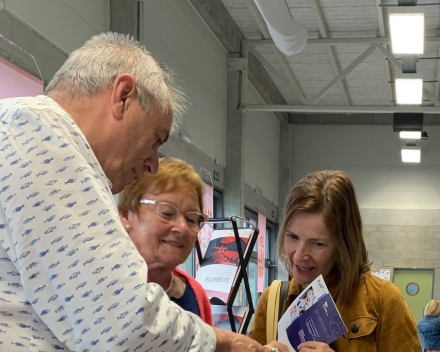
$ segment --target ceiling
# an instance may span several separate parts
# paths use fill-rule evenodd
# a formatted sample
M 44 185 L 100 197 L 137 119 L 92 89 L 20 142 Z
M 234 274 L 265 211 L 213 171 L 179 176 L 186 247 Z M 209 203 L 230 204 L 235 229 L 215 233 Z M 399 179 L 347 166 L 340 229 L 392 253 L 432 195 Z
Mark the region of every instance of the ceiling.
M 397 107 L 395 103 L 394 82 L 395 72 L 401 72 L 401 60 L 392 55 L 389 43 L 388 12 L 393 6 L 397 6 L 397 0 L 285 0 L 290 10 L 292 18 L 305 26 L 308 33 L 308 42 L 301 52 L 292 56 L 286 56 L 280 53 L 273 44 L 264 22 L 252 0 L 220 0 L 244 36 L 242 55 L 246 55 L 248 49 L 262 64 L 287 104 L 267 104 L 264 108 L 260 106 L 247 106 L 252 110 L 282 111 L 293 114 L 316 113 L 389 113 L 399 111 L 417 111 L 433 114 L 440 113 L 439 93 L 440 55 L 439 48 L 440 36 L 440 2 L 433 5 L 433 0 L 417 0 L 418 9 L 425 13 L 425 53 L 417 58 L 416 71 L 424 78 L 424 94 L 422 106 Z

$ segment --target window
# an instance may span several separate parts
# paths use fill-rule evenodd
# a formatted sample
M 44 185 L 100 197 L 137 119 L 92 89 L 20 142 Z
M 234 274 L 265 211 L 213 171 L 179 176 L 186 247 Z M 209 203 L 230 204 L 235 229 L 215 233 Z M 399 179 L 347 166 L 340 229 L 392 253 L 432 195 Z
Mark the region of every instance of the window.
M 258 256 L 258 240 L 254 247 L 254 249 L 251 258 L 248 265 L 248 275 L 251 292 L 252 300 L 255 308 L 259 297 L 257 282 Z M 265 253 L 265 257 L 266 261 L 270 259 L 274 256 L 275 247 L 275 243 L 276 225 L 270 221 L 266 221 L 266 234 Z M 257 227 L 258 223 L 258 213 L 251 209 L 245 207 L 245 216 L 253 225 Z M 274 267 L 265 267 L 264 271 L 265 279 L 264 287 L 267 287 L 269 283 L 274 279 L 276 274 Z M 247 302 L 245 296 L 244 296 L 242 301 Z

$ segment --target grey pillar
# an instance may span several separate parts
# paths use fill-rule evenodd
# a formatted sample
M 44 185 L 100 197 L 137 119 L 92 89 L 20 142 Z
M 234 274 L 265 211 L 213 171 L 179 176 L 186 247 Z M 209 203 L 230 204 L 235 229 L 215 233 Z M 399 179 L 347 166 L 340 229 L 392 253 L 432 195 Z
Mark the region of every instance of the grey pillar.
M 279 215 L 278 222 L 281 224 L 285 208 L 284 205 L 286 197 L 293 185 L 293 159 L 294 137 L 294 125 L 289 123 L 282 123 L 280 128 L 281 132 L 280 139 L 280 166 L 279 173 L 280 177 L 279 182 Z
M 228 70 L 227 97 L 228 101 L 227 116 L 226 141 L 226 161 L 225 188 L 223 193 L 224 211 L 224 216 L 228 217 L 232 215 L 244 216 L 244 148 L 245 112 L 238 109 L 240 102 L 240 92 L 241 82 L 240 78 L 241 72 L 237 70 Z M 234 57 L 234 54 L 230 54 L 230 57 Z
M 280 177 L 279 184 L 279 220 L 280 227 L 282 222 L 285 208 L 285 200 L 288 193 L 293 185 L 293 164 L 294 132 L 294 125 L 289 123 L 281 123 L 280 148 L 280 168 L 279 173 Z M 277 269 L 277 278 L 280 279 L 287 280 L 288 274 L 283 265 L 279 265 Z

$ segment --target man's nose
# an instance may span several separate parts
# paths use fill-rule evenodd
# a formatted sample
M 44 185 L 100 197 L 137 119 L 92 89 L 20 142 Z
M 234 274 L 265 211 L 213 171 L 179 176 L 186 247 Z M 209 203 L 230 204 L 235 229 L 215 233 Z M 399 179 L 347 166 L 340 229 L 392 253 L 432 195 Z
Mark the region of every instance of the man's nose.
M 159 157 L 158 156 L 158 150 L 156 149 L 154 149 L 148 158 L 144 160 L 144 165 L 145 171 L 146 173 L 154 175 L 157 174 L 158 170 Z

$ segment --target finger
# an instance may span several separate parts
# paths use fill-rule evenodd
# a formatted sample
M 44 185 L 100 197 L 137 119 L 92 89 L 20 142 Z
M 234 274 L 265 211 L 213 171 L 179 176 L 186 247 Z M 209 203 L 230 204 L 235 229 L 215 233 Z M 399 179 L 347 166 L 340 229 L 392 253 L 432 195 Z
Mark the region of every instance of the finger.
M 302 352 L 302 349 L 304 349 L 304 352 L 313 352 L 313 349 L 318 349 L 321 351 L 332 351 L 328 344 L 320 342 L 314 341 L 307 341 L 298 345 L 297 350 Z M 306 351 L 309 347 L 310 351 Z
M 330 348 L 327 344 L 323 343 L 309 342 L 308 342 L 300 344 L 297 348 L 298 352 L 335 352 L 334 350 Z

